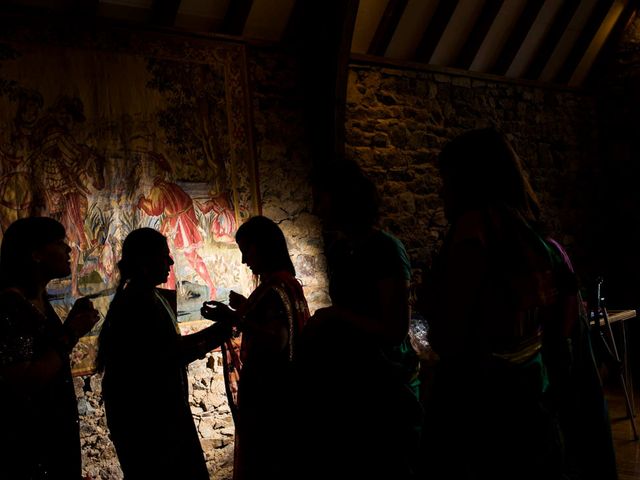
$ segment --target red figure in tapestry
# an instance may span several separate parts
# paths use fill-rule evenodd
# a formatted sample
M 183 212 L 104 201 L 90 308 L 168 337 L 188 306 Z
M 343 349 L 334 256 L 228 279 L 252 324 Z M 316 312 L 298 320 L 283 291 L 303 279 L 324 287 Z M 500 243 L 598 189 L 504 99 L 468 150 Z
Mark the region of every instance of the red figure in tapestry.
M 165 159 L 161 155 L 150 153 L 156 161 L 156 165 L 163 174 L 155 176 L 152 186 L 147 196 L 140 196 L 137 206 L 149 216 L 162 216 L 159 231 L 173 243 L 171 250 L 181 252 L 195 271 L 205 282 L 209 289 L 209 297 L 213 300 L 216 296 L 216 289 L 205 263 L 197 251 L 203 244 L 203 239 L 198 228 L 198 221 L 194 207 L 194 203 L 190 196 L 177 184 L 169 181 L 166 177 L 169 166 Z M 175 273 L 172 267 L 167 283 L 168 289 L 175 289 L 176 285 Z
M 71 256 L 72 262 L 71 295 L 77 297 L 82 295 L 78 287 L 78 264 L 81 253 L 93 247 L 86 235 L 84 223 L 87 213 L 89 196 L 104 188 L 104 178 L 102 170 L 103 160 L 90 147 L 76 141 L 72 133 L 73 124 L 85 122 L 82 101 L 76 97 L 61 96 L 49 110 L 46 115 L 37 122 L 33 136 L 35 146 L 32 163 L 38 183 L 36 193 L 40 209 L 39 213 L 56 219 L 64 225 L 72 251 Z
M 210 231 L 215 241 L 227 243 L 232 243 L 235 241 L 234 236 L 238 226 L 231 202 L 227 193 L 222 193 L 218 195 L 210 194 L 212 195 L 205 203 L 195 202 L 201 212 L 204 214 L 212 213 L 212 218 Z

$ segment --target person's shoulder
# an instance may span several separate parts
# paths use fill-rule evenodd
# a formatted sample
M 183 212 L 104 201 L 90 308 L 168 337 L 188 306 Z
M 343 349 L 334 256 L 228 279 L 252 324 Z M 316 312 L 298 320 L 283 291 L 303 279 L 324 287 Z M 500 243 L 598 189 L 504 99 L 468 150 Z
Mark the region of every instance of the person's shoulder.
M 24 317 L 32 314 L 31 307 L 25 298 L 18 292 L 12 289 L 2 289 L 0 292 L 0 324 L 5 328 L 16 327 L 20 324 L 27 325 L 24 321 Z
M 406 250 L 404 243 L 396 236 L 388 231 L 384 230 L 377 230 L 374 234 L 375 241 L 379 244 L 395 250 L 402 251 Z

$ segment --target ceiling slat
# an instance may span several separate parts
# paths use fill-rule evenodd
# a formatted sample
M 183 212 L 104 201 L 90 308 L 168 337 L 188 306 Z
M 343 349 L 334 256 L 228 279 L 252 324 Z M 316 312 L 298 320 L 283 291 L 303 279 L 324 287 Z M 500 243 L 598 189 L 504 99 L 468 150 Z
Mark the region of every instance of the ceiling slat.
M 149 19 L 150 23 L 161 26 L 174 26 L 177 13 L 180 6 L 181 0 L 154 0 L 150 10 Z
M 382 56 L 384 55 L 403 14 L 407 6 L 408 0 L 389 0 L 377 29 L 369 46 L 367 53 L 371 55 Z
M 591 42 L 605 19 L 615 0 L 597 0 L 596 5 L 569 54 L 553 81 L 558 82 L 566 83 L 574 72 L 580 60 L 584 55 Z
M 453 66 L 457 68 L 468 69 L 475 57 L 481 45 L 496 17 L 500 9 L 504 3 L 504 0 L 487 0 L 484 5 L 476 22 L 462 49 L 453 63 Z
M 587 25 L 589 19 L 598 3 L 598 0 L 581 0 L 579 7 L 559 40 L 557 45 L 538 78 L 539 81 L 546 82 L 551 82 L 566 61 L 569 55 L 571 50 L 575 45 L 580 35 Z M 605 0 L 604 4 L 612 0 Z
M 615 50 L 618 46 L 620 40 L 629 24 L 634 21 L 639 12 L 640 6 L 640 0 L 628 0 L 617 22 L 608 37 L 605 43 L 598 53 L 596 58 L 593 65 L 583 79 L 582 83 L 589 83 L 596 78 L 596 72 L 601 75 L 603 71 L 606 72 L 606 66 L 611 63 L 611 59 L 615 54 Z M 567 83 L 571 82 L 568 79 Z
M 488 72 L 496 62 L 500 54 L 505 47 L 507 39 L 512 33 L 514 27 L 520 15 L 527 4 L 527 0 L 509 0 L 504 2 L 496 17 L 477 52 L 469 68 L 471 71 L 480 72 Z
M 524 78 L 527 70 L 536 58 L 536 55 L 543 44 L 558 14 L 567 0 L 545 0 L 544 4 L 511 64 L 504 75 L 509 78 Z
M 408 60 L 412 59 L 423 34 L 425 29 L 425 25 L 429 23 L 438 5 L 438 0 L 409 0 L 409 1 L 402 16 L 384 55 L 390 58 Z
M 532 0 L 528 2 L 518 18 L 517 22 L 505 44 L 505 48 L 503 49 L 494 66 L 490 72 L 500 75 L 504 75 L 509 68 L 522 44 L 530 30 L 544 4 L 544 0 Z
M 526 70 L 523 76 L 528 79 L 538 79 L 542 71 L 549 60 L 560 39 L 566 30 L 580 4 L 580 0 L 565 0 L 555 16 L 547 32 L 532 61 Z
M 222 24 L 220 29 L 220 33 L 232 35 L 241 35 L 243 31 L 247 17 L 248 17 L 254 0 L 232 0 L 230 2 Z
M 595 60 L 618 21 L 622 18 L 622 14 L 630 0 L 624 1 L 615 1 L 597 32 L 577 66 L 568 83 L 572 86 L 577 86 L 581 85 L 584 79 L 589 72 Z
M 459 3 L 459 0 L 441 0 L 438 5 L 430 21 L 425 30 L 415 53 L 415 60 L 421 62 L 428 62 L 436 48 L 455 10 Z

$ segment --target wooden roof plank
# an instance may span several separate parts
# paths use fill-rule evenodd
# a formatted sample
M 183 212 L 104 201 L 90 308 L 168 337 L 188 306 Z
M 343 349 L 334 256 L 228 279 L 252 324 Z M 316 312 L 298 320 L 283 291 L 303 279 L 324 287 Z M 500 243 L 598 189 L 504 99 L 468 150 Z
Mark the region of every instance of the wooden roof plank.
M 616 23 L 603 46 L 599 51 L 589 71 L 583 78 L 583 83 L 590 83 L 606 70 L 603 68 L 612 58 L 621 38 L 624 34 L 626 28 L 636 17 L 640 8 L 640 0 L 628 0 L 623 11 L 620 15 Z M 570 83 L 571 80 L 567 80 L 566 83 Z
M 414 57 L 415 61 L 428 62 L 433 54 L 459 2 L 459 0 L 440 0 L 440 1 L 430 21 L 425 30 L 416 50 Z
M 604 21 L 615 0 L 599 0 L 596 5 L 564 63 L 553 80 L 555 82 L 566 83 L 571 77 L 581 59 L 584 55 L 600 27 Z
M 540 12 L 545 0 L 531 0 L 526 5 L 519 17 L 509 37 L 505 43 L 505 47 L 501 53 L 493 67 L 489 73 L 504 75 L 507 71 Z
M 604 20 L 600 26 L 595 36 L 577 66 L 568 83 L 572 86 L 577 86 L 581 85 L 610 35 L 621 18 L 624 11 L 630 0 L 616 0 L 613 4 Z
M 504 0 L 487 0 L 484 5 L 478 18 L 462 49 L 453 63 L 453 66 L 457 68 L 468 69 L 472 63 L 499 11 L 504 3 Z
M 532 61 L 522 77 L 530 79 L 538 79 L 543 70 L 553 53 L 580 4 L 580 0 L 565 0 L 555 16 L 552 23 L 536 53 Z
M 400 21 L 408 3 L 408 0 L 389 0 L 368 49 L 367 53 L 371 55 L 384 56 L 385 53 Z

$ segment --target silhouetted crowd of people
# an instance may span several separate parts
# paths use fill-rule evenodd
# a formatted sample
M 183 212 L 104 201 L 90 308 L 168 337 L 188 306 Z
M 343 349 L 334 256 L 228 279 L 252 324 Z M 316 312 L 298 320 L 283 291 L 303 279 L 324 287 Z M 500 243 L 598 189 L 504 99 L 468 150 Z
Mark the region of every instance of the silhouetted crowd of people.
M 491 128 L 467 131 L 445 145 L 438 158 L 444 206 L 449 228 L 438 256 L 410 303 L 411 262 L 402 241 L 379 227 L 380 200 L 375 186 L 354 161 L 336 160 L 316 167 L 312 173 L 314 210 L 322 222 L 331 305 L 310 313 L 281 228 L 264 215 L 251 217 L 237 229 L 235 239 L 243 260 L 258 281 L 248 298 L 231 290 L 227 304 L 213 300 L 204 303 L 200 313 L 213 324 L 197 333 L 181 335 L 177 319 L 175 291 L 158 288 L 168 280 L 173 262 L 165 235 L 151 228 L 134 229 L 125 238 L 118 267 L 121 278 L 100 332 L 97 366 L 102 375 L 102 391 L 109 432 L 126 480 L 163 478 L 193 480 L 210 478 L 188 401 L 187 365 L 219 346 L 222 351 L 226 386 L 235 425 L 234 480 L 287 479 L 438 480 L 442 479 L 607 480 L 618 478 L 608 414 L 576 275 L 563 247 L 548 234 L 541 219 L 541 208 L 518 156 L 503 134 Z M 63 324 L 49 301 L 47 283 L 70 275 L 70 251 L 62 224 L 50 218 L 32 217 L 14 221 L 3 234 L 0 258 L 0 479 L 82 479 L 78 414 L 68 355 L 80 337 L 90 331 L 100 316 L 87 297 L 77 300 Z M 437 355 L 426 399 L 422 397 L 420 362 L 408 336 L 413 307 L 428 321 L 430 346 Z M 150 400 L 141 414 L 130 397 L 141 379 L 130 365 L 143 365 Z

